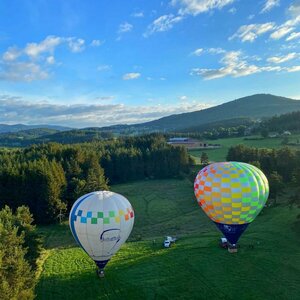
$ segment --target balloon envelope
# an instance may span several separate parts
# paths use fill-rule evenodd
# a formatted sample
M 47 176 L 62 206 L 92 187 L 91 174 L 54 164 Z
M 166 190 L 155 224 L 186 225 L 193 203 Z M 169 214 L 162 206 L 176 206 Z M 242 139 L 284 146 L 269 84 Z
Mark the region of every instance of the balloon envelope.
M 103 269 L 114 253 L 116 253 L 129 236 L 133 227 L 134 221 L 134 212 L 132 206 L 126 198 L 119 194 L 108 191 L 97 191 L 85 195 L 79 198 L 74 204 L 70 212 L 69 223 L 73 236 L 77 242 L 83 249 L 95 262 L 100 269 Z
M 198 203 L 211 220 L 215 222 L 218 227 L 224 234 L 231 244 L 235 244 L 243 232 L 259 213 L 263 207 L 268 197 L 269 191 L 268 181 L 263 172 L 254 166 L 246 163 L 234 162 L 213 163 L 199 171 L 194 183 L 194 190 Z

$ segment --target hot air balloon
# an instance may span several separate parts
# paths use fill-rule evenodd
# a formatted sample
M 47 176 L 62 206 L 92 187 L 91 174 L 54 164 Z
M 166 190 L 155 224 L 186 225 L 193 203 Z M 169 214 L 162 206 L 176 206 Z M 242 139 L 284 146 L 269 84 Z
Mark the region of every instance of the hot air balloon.
M 98 276 L 104 276 L 104 268 L 113 255 L 116 253 L 129 236 L 133 227 L 134 221 L 134 211 L 129 201 L 121 195 L 110 191 L 98 191 L 84 195 L 77 200 L 72 207 L 69 217 L 69 223 L 71 231 L 76 241 L 81 247 L 95 262 L 98 268 Z
M 255 218 L 263 208 L 267 200 L 269 193 L 269 188 L 267 179 L 263 172 L 256 167 L 247 163 L 235 162 L 222 162 L 209 165 L 199 171 L 194 183 L 194 190 L 198 203 L 211 220 L 215 223 L 230 243 L 232 248 L 236 248 L 236 244 L 241 235 L 247 227 Z

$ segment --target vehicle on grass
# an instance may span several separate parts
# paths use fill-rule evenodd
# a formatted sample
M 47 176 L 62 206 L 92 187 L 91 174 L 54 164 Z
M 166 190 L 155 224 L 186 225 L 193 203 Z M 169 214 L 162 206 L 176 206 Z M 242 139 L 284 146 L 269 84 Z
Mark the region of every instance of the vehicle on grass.
M 169 248 L 173 242 L 174 243 L 175 243 L 177 239 L 176 237 L 166 236 L 164 242 L 163 241 L 163 245 L 165 248 Z
M 226 238 L 222 237 L 221 239 L 220 237 L 220 243 L 219 243 L 221 248 L 227 249 L 228 247 L 228 242 Z

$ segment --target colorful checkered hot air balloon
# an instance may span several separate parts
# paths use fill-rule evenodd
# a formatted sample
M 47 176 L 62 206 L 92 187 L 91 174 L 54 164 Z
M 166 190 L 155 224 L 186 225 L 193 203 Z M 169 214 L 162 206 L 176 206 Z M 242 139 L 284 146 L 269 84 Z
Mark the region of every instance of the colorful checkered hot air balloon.
M 119 194 L 108 191 L 97 191 L 85 195 L 79 198 L 74 204 L 70 212 L 69 223 L 73 236 L 77 242 L 83 249 L 95 262 L 99 269 L 98 275 L 103 275 L 103 269 L 114 253 L 116 253 L 129 236 L 133 227 L 134 221 L 134 214 L 132 206 L 126 198 Z
M 254 166 L 246 163 L 236 162 L 222 162 L 209 165 L 199 171 L 194 183 L 194 189 L 195 195 L 199 204 L 204 211 L 223 233 L 231 245 L 235 245 L 241 235 L 247 227 L 255 218 L 263 208 L 267 200 L 269 192 L 269 188 L 267 179 L 261 170 Z

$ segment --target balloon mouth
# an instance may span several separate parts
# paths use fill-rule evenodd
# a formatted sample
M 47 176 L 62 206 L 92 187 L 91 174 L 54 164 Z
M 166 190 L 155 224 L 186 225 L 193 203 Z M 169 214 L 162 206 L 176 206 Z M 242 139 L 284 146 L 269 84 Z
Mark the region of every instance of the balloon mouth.
M 214 222 L 218 228 L 224 235 L 230 243 L 232 245 L 236 245 L 240 237 L 246 229 L 248 227 L 249 223 L 241 224 L 225 224 Z
M 106 265 L 109 261 L 110 260 L 104 260 L 100 261 L 95 261 L 96 264 L 100 271 L 104 269 Z

